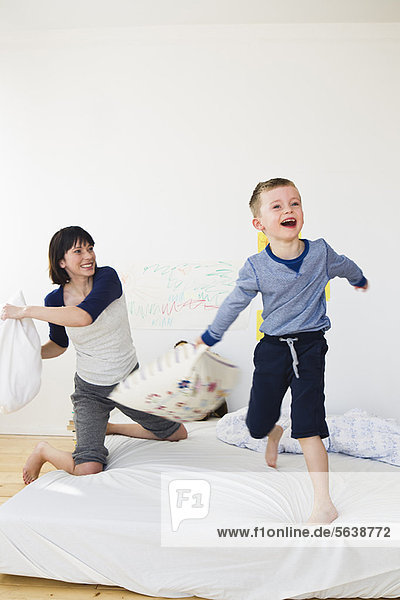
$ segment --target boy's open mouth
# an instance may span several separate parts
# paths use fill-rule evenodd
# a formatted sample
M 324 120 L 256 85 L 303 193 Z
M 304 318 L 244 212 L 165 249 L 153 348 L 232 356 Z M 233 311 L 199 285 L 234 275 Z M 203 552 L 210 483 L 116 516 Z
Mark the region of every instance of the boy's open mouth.
M 296 219 L 292 218 L 288 218 L 281 222 L 281 225 L 285 227 L 295 227 L 296 225 Z

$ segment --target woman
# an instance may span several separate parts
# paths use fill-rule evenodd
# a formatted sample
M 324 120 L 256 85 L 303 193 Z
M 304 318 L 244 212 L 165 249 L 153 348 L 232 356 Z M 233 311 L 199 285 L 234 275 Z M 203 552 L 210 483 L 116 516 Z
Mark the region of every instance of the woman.
M 1 318 L 23 319 L 28 317 L 49 322 L 50 330 L 49 341 L 42 346 L 42 359 L 53 358 L 65 353 L 70 338 L 76 350 L 77 362 L 75 378 L 75 390 L 72 396 L 77 443 L 74 453 L 57 450 L 46 442 L 40 442 L 29 457 L 23 469 L 23 481 L 28 484 L 37 478 L 44 463 L 48 461 L 57 468 L 74 475 L 94 474 L 102 471 L 107 459 L 108 452 L 104 444 L 105 433 L 119 433 L 139 438 L 177 441 L 188 436 L 184 426 L 174 422 L 120 405 L 108 398 L 115 386 L 138 367 L 135 349 L 131 337 L 125 298 L 119 278 L 115 270 L 110 267 L 97 267 L 93 240 L 90 234 L 79 226 L 62 228 L 52 237 L 49 248 L 49 273 L 53 283 L 60 284 L 58 288 L 45 297 L 45 307 L 35 306 L 18 307 L 11 305 L 4 305 Z M 116 407 L 136 422 L 128 425 L 107 425 L 110 413 Z

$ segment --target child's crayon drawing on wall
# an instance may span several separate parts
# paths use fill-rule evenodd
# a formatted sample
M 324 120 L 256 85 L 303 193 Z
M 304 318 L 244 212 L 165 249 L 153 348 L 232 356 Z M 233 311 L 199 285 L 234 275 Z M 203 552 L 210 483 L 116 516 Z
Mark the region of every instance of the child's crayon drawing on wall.
M 135 264 L 128 268 L 120 270 L 126 296 L 129 316 L 134 329 L 204 329 L 211 323 L 219 307 L 225 298 L 234 288 L 240 265 L 227 261 L 216 261 L 200 263 L 167 263 Z M 234 322 L 233 329 L 245 329 L 248 323 L 248 309 Z

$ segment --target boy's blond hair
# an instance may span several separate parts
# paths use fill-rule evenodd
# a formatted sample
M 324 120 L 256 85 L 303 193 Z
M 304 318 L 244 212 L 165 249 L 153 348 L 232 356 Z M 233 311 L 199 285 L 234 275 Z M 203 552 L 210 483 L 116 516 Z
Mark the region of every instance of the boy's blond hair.
M 260 216 L 259 215 L 261 200 L 261 193 L 265 191 L 269 191 L 276 188 L 281 187 L 286 187 L 291 186 L 297 189 L 296 185 L 290 180 L 283 178 L 275 178 L 267 181 L 258 183 L 254 190 L 250 200 L 249 205 L 254 217 Z

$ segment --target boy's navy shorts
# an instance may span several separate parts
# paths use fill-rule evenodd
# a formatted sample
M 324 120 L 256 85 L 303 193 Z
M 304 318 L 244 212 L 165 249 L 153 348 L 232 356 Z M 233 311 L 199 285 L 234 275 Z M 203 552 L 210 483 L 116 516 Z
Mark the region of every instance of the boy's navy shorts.
M 275 336 L 265 335 L 255 348 L 253 381 L 246 423 L 252 437 L 263 438 L 272 430 L 280 415 L 281 402 L 289 386 L 292 395 L 291 412 L 292 428 L 291 437 L 296 438 L 319 436 L 323 438 L 330 436 L 325 418 L 324 395 L 324 383 L 325 357 L 328 347 L 323 331 L 314 331 Z M 287 338 L 298 339 L 292 343 L 298 360 L 298 378 L 296 377 L 293 362 L 293 356 Z

